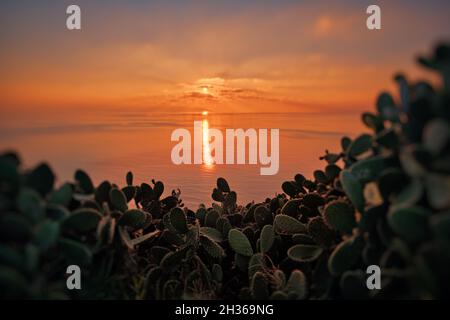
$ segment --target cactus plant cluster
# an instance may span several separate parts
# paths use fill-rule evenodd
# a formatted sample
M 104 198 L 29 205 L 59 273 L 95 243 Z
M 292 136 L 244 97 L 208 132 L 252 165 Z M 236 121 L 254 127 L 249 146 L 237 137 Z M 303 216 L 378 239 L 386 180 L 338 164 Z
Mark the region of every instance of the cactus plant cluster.
M 409 83 L 401 74 L 395 77 L 400 89 L 398 102 L 389 93 L 382 93 L 377 100 L 375 113 L 363 113 L 362 120 L 370 131 L 354 138 L 342 137 L 340 151 L 321 156 L 326 163 L 324 170 L 316 170 L 311 180 L 298 173 L 293 180 L 282 183 L 282 193 L 261 202 L 238 205 L 237 194 L 222 177 L 212 192 L 213 206 L 200 205 L 195 211 L 184 206 L 179 189 L 164 197 L 164 183 L 157 181 L 135 185 L 132 172 L 127 173 L 124 188 L 105 180 L 96 187 L 86 172 L 77 170 L 73 181 L 56 187 L 54 174 L 48 165 L 41 164 L 31 170 L 23 170 L 17 155 L 9 152 L 0 156 L 0 291 L 2 298 L 161 299 L 264 299 L 419 298 L 450 297 L 450 46 L 440 44 L 431 58 L 420 58 L 421 65 L 441 73 L 444 85 L 436 88 L 425 82 Z M 68 290 L 66 286 L 66 267 L 73 264 L 81 266 L 83 290 Z M 369 290 L 366 285 L 366 268 L 377 264 L 383 272 L 381 290 Z

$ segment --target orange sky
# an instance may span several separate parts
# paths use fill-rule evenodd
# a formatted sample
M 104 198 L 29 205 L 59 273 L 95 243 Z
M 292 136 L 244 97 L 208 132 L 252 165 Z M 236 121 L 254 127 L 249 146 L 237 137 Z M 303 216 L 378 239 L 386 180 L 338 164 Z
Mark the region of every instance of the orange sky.
M 187 112 L 207 109 L 218 112 L 356 112 L 372 107 L 377 93 L 384 89 L 393 89 L 392 74 L 404 70 L 414 78 L 426 76 L 413 66 L 416 53 L 426 53 L 434 41 L 449 36 L 448 1 L 432 1 L 425 5 L 423 1 L 380 1 L 382 12 L 382 31 L 369 31 L 365 27 L 367 1 L 323 1 L 320 5 L 315 1 L 249 1 L 245 4 L 235 1 L 196 1 L 180 3 L 136 0 L 126 2 L 112 1 L 104 5 L 90 1 L 77 1 L 82 10 L 82 31 L 65 30 L 65 9 L 69 2 L 35 1 L 20 5 L 15 1 L 1 1 L 0 48 L 0 111 L 5 114 L 24 111 L 33 113 L 84 108 L 137 108 L 157 112 Z

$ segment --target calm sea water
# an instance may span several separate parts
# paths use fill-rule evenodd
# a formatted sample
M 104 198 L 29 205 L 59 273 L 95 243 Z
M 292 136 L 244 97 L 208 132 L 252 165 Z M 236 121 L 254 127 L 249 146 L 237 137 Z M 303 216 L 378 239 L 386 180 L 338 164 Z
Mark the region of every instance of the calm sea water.
M 190 207 L 196 208 L 199 203 L 212 203 L 211 192 L 218 177 L 225 177 L 233 190 L 237 191 L 239 204 L 244 204 L 253 200 L 260 201 L 281 191 L 281 183 L 287 179 L 291 179 L 297 172 L 311 178 L 314 169 L 323 168 L 324 163 L 318 159 L 326 149 L 339 150 L 340 139 L 342 135 L 354 136 L 361 128 L 359 114 L 305 114 L 297 113 L 263 114 L 210 114 L 205 117 L 200 114 L 158 114 L 142 112 L 85 112 L 81 114 L 57 114 L 47 117 L 28 115 L 4 116 L 0 122 L 0 151 L 17 150 L 26 166 L 32 166 L 42 161 L 48 162 L 54 170 L 60 183 L 67 180 L 72 180 L 74 171 L 79 168 L 86 170 L 97 184 L 106 179 L 121 185 L 125 185 L 125 174 L 130 170 L 134 173 L 135 183 L 148 182 L 152 179 L 164 181 L 166 195 L 173 189 L 181 189 L 183 201 Z M 260 165 L 174 165 L 171 160 L 171 149 L 176 143 L 170 140 L 172 130 L 179 128 L 187 128 L 193 135 L 193 120 L 201 121 L 206 119 L 210 128 L 220 129 L 225 135 L 225 129 L 272 128 L 280 128 L 280 168 L 278 174 L 271 176 L 260 176 Z

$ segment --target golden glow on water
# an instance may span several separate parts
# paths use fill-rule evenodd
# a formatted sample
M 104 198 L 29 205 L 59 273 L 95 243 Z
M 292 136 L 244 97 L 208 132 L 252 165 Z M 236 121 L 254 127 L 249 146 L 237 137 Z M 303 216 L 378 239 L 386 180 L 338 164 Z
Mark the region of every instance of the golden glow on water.
M 213 165 L 213 159 L 212 159 L 210 147 L 209 142 L 209 123 L 207 119 L 203 119 L 202 121 L 203 143 L 203 162 L 204 166 L 208 167 L 212 167 Z

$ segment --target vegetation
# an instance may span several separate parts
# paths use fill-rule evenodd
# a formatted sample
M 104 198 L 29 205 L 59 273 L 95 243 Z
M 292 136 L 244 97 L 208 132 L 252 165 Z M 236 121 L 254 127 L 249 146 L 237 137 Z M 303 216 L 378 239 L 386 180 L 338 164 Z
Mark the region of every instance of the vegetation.
M 54 188 L 55 177 L 47 163 L 30 170 L 23 170 L 15 153 L 3 154 L 0 159 L 0 294 L 3 298 L 144 299 L 321 299 L 357 298 L 394 299 L 410 298 L 417 299 L 450 297 L 450 46 L 440 44 L 432 57 L 419 59 L 420 64 L 442 75 L 443 86 L 436 88 L 425 82 L 410 84 L 401 74 L 395 77 L 400 89 L 398 102 L 389 93 L 382 93 L 376 101 L 376 113 L 364 113 L 361 120 L 372 132 L 353 139 L 342 137 L 342 150 L 321 157 L 326 163 L 324 170 L 316 170 L 312 181 L 300 174 L 282 184 L 283 193 L 259 203 L 237 205 L 237 195 L 222 177 L 212 192 L 213 207 L 202 205 L 195 211 L 184 207 L 178 190 L 164 196 L 164 184 L 159 181 L 134 185 L 131 171 L 126 176 L 124 188 L 106 181 L 95 187 L 87 173 L 78 169 L 73 181 Z M 82 290 L 66 290 L 66 268 L 72 264 L 80 265 L 82 272 Z M 366 267 L 376 264 L 382 269 L 382 289 L 368 290 L 366 284 Z

